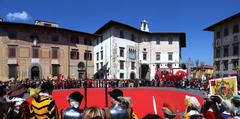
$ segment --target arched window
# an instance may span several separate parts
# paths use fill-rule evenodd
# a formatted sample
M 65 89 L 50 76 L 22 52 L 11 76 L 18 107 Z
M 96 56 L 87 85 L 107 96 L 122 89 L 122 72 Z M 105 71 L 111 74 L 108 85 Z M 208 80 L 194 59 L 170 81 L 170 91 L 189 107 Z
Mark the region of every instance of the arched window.
M 85 64 L 82 62 L 81 61 L 78 65 L 79 70 L 80 69 L 84 69 L 85 68 Z

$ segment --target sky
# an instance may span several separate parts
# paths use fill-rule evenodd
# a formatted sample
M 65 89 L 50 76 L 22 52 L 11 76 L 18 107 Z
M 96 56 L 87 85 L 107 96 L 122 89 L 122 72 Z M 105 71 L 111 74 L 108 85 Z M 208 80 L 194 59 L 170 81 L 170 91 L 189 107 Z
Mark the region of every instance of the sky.
M 39 1 L 33 0 L 0 0 L 0 17 L 5 21 L 27 23 L 33 24 L 35 20 L 43 20 L 58 23 L 60 27 L 85 32 L 93 33 L 104 24 L 110 20 L 115 20 L 132 26 L 140 29 L 140 21 L 143 19 L 147 19 L 149 23 L 149 28 L 151 32 L 186 32 L 186 48 L 182 48 L 182 61 L 187 62 L 189 58 L 194 62 L 197 60 L 206 64 L 212 65 L 213 61 L 213 32 L 203 31 L 203 29 L 221 20 L 240 12 L 240 0 L 43 0 Z

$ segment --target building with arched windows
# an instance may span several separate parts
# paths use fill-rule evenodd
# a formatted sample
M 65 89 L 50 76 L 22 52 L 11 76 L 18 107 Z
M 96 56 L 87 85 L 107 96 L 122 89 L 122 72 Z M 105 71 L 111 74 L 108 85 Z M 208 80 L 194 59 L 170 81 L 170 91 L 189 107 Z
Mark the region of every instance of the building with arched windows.
M 93 34 L 62 28 L 60 28 L 58 24 L 37 20 L 34 24 L 14 23 L 1 21 L 0 24 L 0 80 L 6 80 L 12 78 L 22 79 L 29 78 L 33 79 L 38 78 L 46 78 L 49 76 L 56 76 L 60 74 L 81 79 L 85 77 L 92 79 L 93 78 L 100 79 L 104 78 L 115 79 L 145 79 L 150 80 L 155 78 L 157 69 L 163 72 L 171 72 L 172 75 L 181 69 L 181 49 L 186 47 L 186 34 L 182 32 L 151 32 L 148 27 L 148 23 L 146 20 L 142 20 L 140 29 L 115 21 L 110 21 L 101 27 Z
M 92 78 L 93 74 L 93 49 L 92 42 L 97 36 L 93 34 L 72 30 L 63 28 L 59 28 L 58 24 L 38 20 L 33 24 L 16 23 L 0 21 L 0 48 L 1 46 L 0 55 L 0 79 L 4 81 L 13 78 L 22 79 L 29 78 L 33 79 L 38 78 L 46 78 L 49 76 L 57 76 L 58 74 L 62 74 L 67 77 L 68 76 L 79 78 L 84 78 L 86 73 L 88 78 Z
M 185 33 L 179 32 L 150 32 L 147 21 L 143 20 L 141 23 L 141 28 L 139 29 L 126 24 L 121 23 L 116 21 L 110 21 L 97 30 L 95 34 L 100 36 L 94 42 L 94 73 L 96 78 L 104 78 L 104 76 L 111 79 L 144 79 L 151 80 L 155 78 L 156 73 L 156 69 L 160 69 L 161 71 L 170 72 L 174 73 L 181 69 L 181 48 L 186 47 L 186 37 Z

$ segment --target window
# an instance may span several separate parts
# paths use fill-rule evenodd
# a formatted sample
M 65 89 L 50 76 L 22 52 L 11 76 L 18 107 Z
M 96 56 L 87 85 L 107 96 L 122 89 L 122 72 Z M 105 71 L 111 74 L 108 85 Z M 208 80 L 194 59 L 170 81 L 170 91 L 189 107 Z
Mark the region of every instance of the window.
M 8 38 L 11 39 L 16 39 L 17 37 L 16 33 L 8 33 Z
M 228 60 L 224 60 L 226 61 L 223 61 L 224 67 L 223 71 L 224 70 L 228 70 Z
M 215 67 L 218 72 L 220 69 L 220 62 L 218 61 L 216 61 L 215 64 L 216 67 Z
M 239 31 L 239 25 L 237 24 L 233 26 L 233 34 L 236 33 L 240 32 Z
M 120 79 L 124 79 L 124 73 L 120 73 Z
M 78 49 L 71 49 L 71 51 L 70 56 L 71 54 L 71 59 L 75 59 L 75 60 L 79 59 L 79 54 Z
M 131 62 L 131 69 L 134 70 L 135 68 L 135 62 Z
M 58 52 L 59 48 L 57 47 L 53 47 L 52 50 L 52 57 L 53 59 L 57 59 L 58 57 Z
M 216 58 L 220 58 L 220 48 L 216 48 Z
M 101 60 L 103 60 L 103 51 L 101 51 Z
M 99 38 L 96 39 L 96 43 L 98 46 L 99 42 Z
M 135 41 L 135 35 L 133 33 L 131 36 L 131 41 Z
M 147 60 L 147 54 L 145 53 L 143 53 L 143 60 Z
M 16 50 L 17 46 L 16 46 L 10 45 L 12 46 L 8 46 L 8 57 L 11 58 L 16 58 Z
M 101 67 L 102 69 L 103 67 L 103 62 L 100 63 Z
M 39 36 L 35 33 L 33 33 L 32 35 L 31 33 L 30 39 L 35 40 L 39 40 Z
M 92 43 L 91 39 L 84 39 L 84 44 L 87 45 L 92 45 Z
M 224 31 L 224 36 L 228 36 L 229 34 L 228 28 L 225 28 Z
M 160 58 L 160 52 L 156 52 L 156 60 L 158 60 L 159 62 Z
M 128 55 L 129 59 L 135 60 L 136 58 L 136 50 L 131 48 L 129 48 Z
M 96 63 L 96 69 L 98 72 L 99 68 L 99 63 Z
M 85 50 L 84 56 L 84 60 L 92 60 L 92 55 L 91 51 L 87 50 Z
M 216 37 L 217 39 L 221 37 L 221 32 L 219 30 L 216 34 Z
M 224 46 L 224 57 L 230 56 L 229 55 L 229 53 L 227 45 L 225 48 Z
M 57 35 L 53 35 L 52 38 L 53 43 L 54 42 L 58 42 L 59 41 L 59 37 Z
M 172 68 L 172 63 L 169 63 L 167 64 L 168 68 Z
M 8 66 L 8 72 L 9 70 L 8 74 L 9 78 L 16 78 L 18 73 L 17 70 L 17 65 L 15 64 L 11 64 L 9 65 Z
M 168 38 L 169 45 L 170 44 L 172 44 L 173 40 L 173 38 Z
M 234 35 L 236 36 L 233 36 L 233 40 L 236 41 L 238 41 L 238 35 Z
M 96 55 L 96 59 L 98 62 L 99 58 L 99 52 L 97 52 Z
M 124 31 L 121 30 L 120 33 L 120 38 L 124 38 Z
M 52 64 L 52 74 L 53 76 L 57 76 L 59 73 L 59 69 L 60 65 L 56 64 Z
M 33 49 L 32 54 L 32 58 L 39 58 L 39 48 L 37 47 L 33 47 L 32 51 Z
M 173 60 L 173 52 L 168 52 L 168 60 L 171 61 Z
M 70 40 L 70 43 L 77 44 L 79 44 L 79 38 L 76 36 L 72 36 Z
M 239 46 L 238 45 L 234 45 L 233 48 L 233 56 L 238 56 L 239 54 Z
M 156 40 L 156 44 L 160 44 L 160 39 L 158 37 Z
M 124 48 L 122 47 L 120 47 L 120 57 L 124 57 Z
M 124 61 L 120 61 L 120 69 L 124 69 Z
M 232 60 L 233 65 L 232 69 L 235 70 L 237 70 L 238 66 L 238 59 L 233 59 L 235 60 Z

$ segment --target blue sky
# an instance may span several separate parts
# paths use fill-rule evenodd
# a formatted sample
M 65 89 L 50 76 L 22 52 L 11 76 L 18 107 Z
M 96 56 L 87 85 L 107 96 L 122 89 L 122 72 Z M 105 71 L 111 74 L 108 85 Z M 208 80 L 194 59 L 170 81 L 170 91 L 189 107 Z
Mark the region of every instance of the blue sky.
M 187 47 L 182 49 L 182 55 L 183 61 L 187 61 L 188 57 L 194 61 L 198 59 L 206 64 L 213 64 L 213 34 L 210 32 L 203 31 L 204 28 L 232 15 L 240 12 L 240 0 L 43 0 L 39 1 L 33 0 L 0 0 L 0 17 L 7 21 L 17 22 L 32 23 L 37 19 L 48 21 L 56 22 L 62 27 L 92 33 L 96 31 L 97 29 L 110 20 L 116 20 L 133 26 L 139 28 L 141 19 L 148 19 L 150 31 L 157 32 L 186 32 L 187 38 Z

